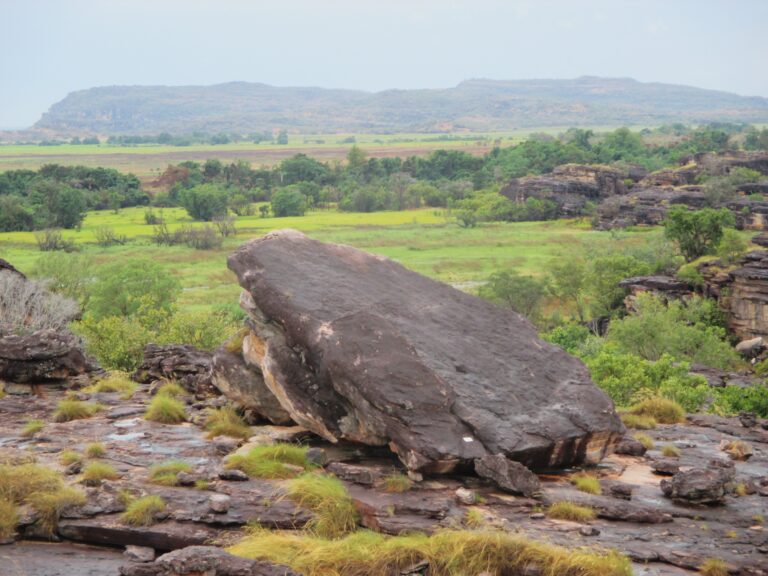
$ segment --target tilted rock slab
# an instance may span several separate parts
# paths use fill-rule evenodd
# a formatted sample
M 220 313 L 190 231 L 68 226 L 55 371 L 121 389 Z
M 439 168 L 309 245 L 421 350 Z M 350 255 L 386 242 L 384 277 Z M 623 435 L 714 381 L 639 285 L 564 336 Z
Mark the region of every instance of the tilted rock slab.
M 22 335 L 0 335 L 0 379 L 12 382 L 33 384 L 49 381 L 62 380 L 84 374 L 92 368 L 82 349 L 80 342 L 75 336 L 64 330 L 45 329 Z
M 246 291 L 240 301 L 250 316 L 251 333 L 243 341 L 245 362 L 257 363 L 267 385 L 294 421 L 331 441 L 345 439 L 372 445 L 388 445 L 411 471 L 446 472 L 489 455 L 500 454 L 536 469 L 599 461 L 620 437 L 624 429 L 609 398 L 592 383 L 585 365 L 559 348 L 538 339 L 536 330 L 524 317 L 410 271 L 393 261 L 346 246 L 319 242 L 293 230 L 282 230 L 243 245 L 227 261 Z

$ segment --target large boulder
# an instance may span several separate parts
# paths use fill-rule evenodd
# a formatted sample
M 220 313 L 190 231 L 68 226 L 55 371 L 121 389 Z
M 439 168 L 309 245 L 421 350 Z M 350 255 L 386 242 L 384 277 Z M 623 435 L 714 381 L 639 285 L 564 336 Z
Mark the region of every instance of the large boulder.
M 295 422 L 334 442 L 342 438 L 371 445 L 388 445 L 411 471 L 445 472 L 489 455 L 502 455 L 535 468 L 598 462 L 621 436 L 623 427 L 610 400 L 592 383 L 585 365 L 559 348 L 538 339 L 536 329 L 523 317 L 413 272 L 388 259 L 345 246 L 321 243 L 289 229 L 244 244 L 227 261 L 246 291 L 241 301 L 250 318 L 248 357 L 260 367 L 266 384 Z
M 84 374 L 89 371 L 91 367 L 82 349 L 79 339 L 67 331 L 50 329 L 36 331 L 26 335 L 0 334 L 0 380 L 18 383 L 31 384 L 63 380 Z
M 176 381 L 189 391 L 199 395 L 209 395 L 217 393 L 212 381 L 211 364 L 211 353 L 201 350 L 190 345 L 159 345 L 151 343 L 145 346 L 143 353 L 143 361 L 133 375 L 133 379 L 139 382 L 146 383 L 167 379 Z
M 717 505 L 722 503 L 733 484 L 735 476 L 735 471 L 733 463 L 726 461 L 712 460 L 708 468 L 695 468 L 675 473 L 671 480 L 662 480 L 660 486 L 664 494 L 671 499 L 682 502 L 697 504 Z

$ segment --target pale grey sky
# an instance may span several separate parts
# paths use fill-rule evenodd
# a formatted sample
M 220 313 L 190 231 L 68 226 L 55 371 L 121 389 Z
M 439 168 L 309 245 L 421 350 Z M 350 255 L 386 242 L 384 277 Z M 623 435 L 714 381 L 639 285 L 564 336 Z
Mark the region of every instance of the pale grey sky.
M 213 0 L 0 0 L 0 128 L 24 127 L 32 125 L 47 108 L 69 92 L 99 85 L 209 84 L 240 80 L 287 86 L 313 86 L 368 89 L 449 87 L 467 78 L 519 79 L 528 78 L 571 78 L 583 75 L 632 77 L 639 80 L 675 83 L 768 97 L 768 0 Z

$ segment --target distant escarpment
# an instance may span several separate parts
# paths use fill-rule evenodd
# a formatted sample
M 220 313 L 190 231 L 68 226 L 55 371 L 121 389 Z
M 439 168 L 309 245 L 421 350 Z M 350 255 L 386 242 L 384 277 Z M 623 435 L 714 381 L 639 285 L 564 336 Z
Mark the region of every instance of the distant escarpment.
M 470 80 L 448 89 L 389 90 L 376 93 L 318 88 L 276 87 L 258 83 L 235 82 L 210 86 L 122 86 L 100 87 L 74 92 L 52 107 L 33 127 L 61 133 L 133 134 L 237 131 L 242 132 L 281 129 L 305 132 L 438 132 L 468 130 L 484 131 L 553 126 L 658 124 L 675 122 L 702 123 L 717 121 L 756 123 L 768 122 L 768 99 L 661 83 L 643 83 L 624 78 L 582 77 L 570 80 L 520 80 L 512 81 Z

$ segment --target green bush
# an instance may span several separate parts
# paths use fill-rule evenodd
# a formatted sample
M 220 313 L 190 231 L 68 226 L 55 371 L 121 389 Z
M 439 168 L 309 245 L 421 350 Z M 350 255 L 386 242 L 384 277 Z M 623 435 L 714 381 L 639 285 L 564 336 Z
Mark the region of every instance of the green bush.
M 487 284 L 480 287 L 479 296 L 509 308 L 529 318 L 536 318 L 539 314 L 541 303 L 545 295 L 545 283 L 530 276 L 523 276 L 513 270 L 509 270 L 495 273 L 489 277 Z
M 593 316 L 612 315 L 615 311 L 623 308 L 623 302 L 626 295 L 626 289 L 618 287 L 618 283 L 622 280 L 630 277 L 650 274 L 652 270 L 648 264 L 630 256 L 610 255 L 608 256 L 598 256 L 591 261 L 590 269 L 587 280 L 588 290 L 591 296 L 591 310 Z
M 177 312 L 171 316 L 158 332 L 155 341 L 162 344 L 171 343 L 189 344 L 201 349 L 211 351 L 231 337 L 240 327 L 229 315 L 221 313 L 201 313 Z
M 82 321 L 74 325 L 74 330 L 85 338 L 88 352 L 97 358 L 102 367 L 109 369 L 131 372 L 136 369 L 142 360 L 144 346 L 153 340 L 154 333 L 145 327 L 135 318 L 113 316 L 97 319 L 91 316 L 86 316 Z
M 187 189 L 182 189 L 179 194 L 179 202 L 186 210 L 191 217 L 196 220 L 210 221 L 217 217 L 226 216 L 229 197 L 226 189 L 221 186 L 214 184 L 203 184 Z
M 306 201 L 305 197 L 299 190 L 292 187 L 287 187 L 276 190 L 272 196 L 271 203 L 272 211 L 275 217 L 298 216 L 303 216 L 306 210 Z
M 733 214 L 727 209 L 716 210 L 711 208 L 693 211 L 683 206 L 673 206 L 667 213 L 664 223 L 666 237 L 675 242 L 686 261 L 692 261 L 704 255 L 713 253 L 723 237 L 723 229 L 728 226 L 733 226 L 734 220 Z
M 659 360 L 665 353 L 673 357 L 722 369 L 731 369 L 739 366 L 740 360 L 735 350 L 725 340 L 726 334 L 725 329 L 721 327 L 722 315 L 714 302 L 694 297 L 685 305 L 677 300 L 666 304 L 660 299 L 649 294 L 642 294 L 635 300 L 635 312 L 625 318 L 612 322 L 607 337 L 608 342 L 614 344 L 620 353 L 633 354 L 647 360 Z
M 715 399 L 713 403 L 712 410 L 725 415 L 733 415 L 743 411 L 754 412 L 763 418 L 768 418 L 768 387 L 764 384 L 757 384 L 748 387 L 728 386 L 721 388 L 715 389 Z
M 573 323 L 561 325 L 548 332 L 541 335 L 542 339 L 557 345 L 572 354 L 578 354 L 584 344 L 591 335 L 590 329 L 582 325 Z

